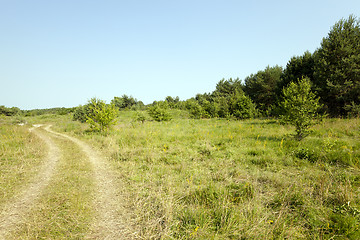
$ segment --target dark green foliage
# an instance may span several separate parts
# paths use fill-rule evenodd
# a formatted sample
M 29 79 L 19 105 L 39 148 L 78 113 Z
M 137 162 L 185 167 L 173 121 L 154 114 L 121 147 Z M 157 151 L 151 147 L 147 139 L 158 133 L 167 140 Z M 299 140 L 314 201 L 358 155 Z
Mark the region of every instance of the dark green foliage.
M 210 94 L 197 94 L 195 98 L 187 100 L 185 105 L 187 110 L 189 111 L 192 118 L 209 118 L 214 117 L 225 118 L 229 118 L 233 117 L 237 119 L 246 119 L 255 117 L 257 112 L 255 105 L 248 96 L 246 96 L 242 89 L 243 86 L 238 78 L 234 80 L 230 78 L 228 81 L 224 79 L 220 80 L 216 87 L 215 91 Z
M 21 113 L 21 110 L 20 109 L 16 107 L 8 108 L 4 106 L 0 106 L 0 115 L 10 116 L 14 116 L 17 115 Z
M 110 102 L 115 105 L 115 107 L 119 110 L 123 110 L 128 109 L 126 110 L 133 109 L 139 109 L 144 107 L 144 104 L 131 96 L 124 95 L 121 96 L 123 97 L 114 97 L 114 99 Z
M 213 99 L 213 103 L 215 108 L 215 115 L 214 117 L 224 118 L 228 118 L 231 116 L 230 113 L 229 106 L 231 95 L 227 95 L 229 96 L 220 96 Z
M 221 97 L 227 97 L 227 96 L 235 94 L 237 92 L 242 92 L 243 90 L 243 86 L 239 78 L 233 80 L 231 77 L 229 80 L 222 79 L 217 83 L 215 91 L 212 93 L 212 97 L 214 98 Z
M 294 151 L 294 155 L 298 158 L 304 160 L 306 160 L 312 163 L 313 163 L 317 162 L 319 158 L 319 154 L 313 149 L 305 148 L 301 148 L 299 149 Z
M 194 99 L 190 99 L 185 102 L 186 106 L 186 108 L 189 112 L 191 118 L 198 119 L 205 117 L 207 114 L 207 113 L 200 104 L 199 102 Z
M 315 73 L 315 81 L 317 89 L 321 98 L 327 106 L 328 112 L 334 116 L 342 115 L 343 116 L 347 114 L 350 109 L 349 106 L 355 106 L 356 109 L 360 104 L 360 21 L 353 16 L 351 16 L 347 19 L 342 19 L 333 26 L 327 37 L 322 40 L 321 47 L 316 54 Z
M 351 102 L 351 103 L 345 106 L 344 105 L 344 109 L 346 112 L 348 117 L 360 117 L 360 104 L 355 104 L 355 102 Z
M 335 213 L 330 216 L 329 233 L 332 235 L 336 235 L 340 237 L 342 239 L 351 239 L 355 240 L 360 239 L 360 230 L 359 226 L 360 222 L 360 218 L 359 214 L 355 214 L 355 216 L 353 213 L 349 212 L 342 206 L 343 210 L 338 212 L 334 211 Z
M 295 126 L 296 130 L 296 137 L 299 141 L 309 134 L 308 129 L 314 124 L 314 120 L 319 118 L 318 111 L 321 106 L 319 103 L 319 98 L 316 98 L 315 94 L 311 92 L 311 84 L 309 78 L 303 78 L 297 83 L 291 82 L 288 87 L 283 89 L 283 101 L 280 103 L 284 113 L 285 114 L 281 116 L 283 121 L 287 122 Z
M 178 108 L 178 106 L 177 106 L 180 101 L 179 97 L 177 96 L 174 98 L 170 96 L 167 96 L 165 99 L 165 100 L 168 104 L 170 108 Z
M 285 86 L 286 88 L 290 82 L 296 82 L 304 77 L 308 77 L 311 82 L 313 82 L 314 78 L 314 55 L 308 51 L 307 51 L 301 56 L 292 57 L 288 63 L 287 63 L 286 67 L 282 73 L 280 81 L 278 82 L 276 94 L 279 96 L 282 94 L 282 90 Z
M 81 105 L 75 109 L 73 116 L 73 120 L 75 121 L 79 121 L 83 123 L 85 123 L 87 121 L 87 117 L 89 114 L 90 113 L 89 104 L 82 106 Z
M 259 71 L 255 74 L 251 75 L 245 79 L 245 84 L 244 91 L 252 100 L 257 106 L 261 113 L 267 115 L 271 115 L 272 108 L 275 107 L 276 101 L 275 90 L 278 85 L 283 69 L 279 66 L 270 67 L 268 66 L 265 70 Z
M 257 112 L 255 106 L 255 105 L 250 98 L 245 95 L 246 94 L 237 93 L 230 98 L 230 105 L 229 110 L 231 115 L 237 119 L 246 119 L 253 118 L 255 117 Z

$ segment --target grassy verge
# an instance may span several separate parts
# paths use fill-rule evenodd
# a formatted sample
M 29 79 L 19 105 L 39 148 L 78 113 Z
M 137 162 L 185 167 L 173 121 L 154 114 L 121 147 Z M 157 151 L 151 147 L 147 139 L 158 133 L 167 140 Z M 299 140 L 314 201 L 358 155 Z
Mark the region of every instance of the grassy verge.
M 10 199 L 26 185 L 32 177 L 36 175 L 38 168 L 41 164 L 42 160 L 46 153 L 46 149 L 42 148 L 42 141 L 39 139 L 24 126 L 19 126 L 11 124 L 11 118 L 3 119 L 0 123 L 0 199 L 0 210 L 2 205 Z
M 92 203 L 93 182 L 91 176 L 91 167 L 79 148 L 72 143 L 59 138 L 54 138 L 55 143 L 63 150 L 63 155 L 54 175 L 53 179 L 32 211 L 26 222 L 22 225 L 16 234 L 14 239 L 83 239 L 87 233 L 93 216 Z

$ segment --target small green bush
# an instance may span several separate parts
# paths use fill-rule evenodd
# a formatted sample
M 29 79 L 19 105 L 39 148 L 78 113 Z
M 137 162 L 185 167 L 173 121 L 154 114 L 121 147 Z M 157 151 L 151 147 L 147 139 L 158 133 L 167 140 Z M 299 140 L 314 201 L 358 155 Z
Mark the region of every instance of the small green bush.
M 114 104 L 107 105 L 104 101 L 96 98 L 92 98 L 89 102 L 89 111 L 87 114 L 87 120 L 86 122 L 90 124 L 91 131 L 106 132 L 109 130 L 111 126 L 115 124 L 115 122 L 117 115 L 117 110 Z
M 321 107 L 319 100 L 311 90 L 311 83 L 308 77 L 300 79 L 298 83 L 291 82 L 288 87 L 283 89 L 283 101 L 280 103 L 284 113 L 281 117 L 283 121 L 295 126 L 296 130 L 296 139 L 301 140 L 309 134 L 309 128 L 314 124 L 314 120 L 320 118 L 318 111 Z
M 165 107 L 160 105 L 161 104 L 156 104 L 156 105 L 149 107 L 147 110 L 148 113 L 152 119 L 159 122 L 164 121 L 170 121 L 172 118 L 171 114 L 169 112 Z
M 144 123 L 146 120 L 146 114 L 145 116 L 144 112 L 137 111 L 135 114 L 134 119 L 134 121 Z

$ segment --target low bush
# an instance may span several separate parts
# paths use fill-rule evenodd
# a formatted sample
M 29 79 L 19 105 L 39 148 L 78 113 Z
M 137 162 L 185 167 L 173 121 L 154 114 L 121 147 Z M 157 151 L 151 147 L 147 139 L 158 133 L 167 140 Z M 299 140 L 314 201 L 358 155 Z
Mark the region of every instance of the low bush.
M 148 113 L 152 119 L 159 122 L 164 121 L 170 121 L 172 118 L 171 114 L 169 113 L 168 109 L 163 106 L 159 105 L 161 104 L 156 104 L 156 105 L 149 107 L 147 110 Z

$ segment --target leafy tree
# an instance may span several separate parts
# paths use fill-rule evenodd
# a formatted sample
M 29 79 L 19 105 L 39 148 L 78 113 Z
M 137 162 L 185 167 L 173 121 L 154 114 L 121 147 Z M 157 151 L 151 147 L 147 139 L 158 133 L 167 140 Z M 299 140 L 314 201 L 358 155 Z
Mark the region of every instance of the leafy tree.
M 105 101 L 96 98 L 92 98 L 89 102 L 88 107 L 87 117 L 87 121 L 86 122 L 90 124 L 90 127 L 92 131 L 106 132 L 109 130 L 111 126 L 115 124 L 115 122 L 117 115 L 117 109 L 113 103 L 109 105 L 105 103 Z
M 327 37 L 322 39 L 321 47 L 318 51 L 315 57 L 315 67 L 314 78 L 317 90 L 321 98 L 327 106 L 329 112 L 333 115 L 346 115 L 347 109 L 351 109 L 351 106 L 356 106 L 360 105 L 360 21 L 351 14 L 348 19 L 342 19 L 335 24 L 330 31 Z
M 179 102 L 180 100 L 178 96 L 174 98 L 170 96 L 167 96 L 165 99 L 165 101 L 169 104 L 170 108 L 176 108 L 176 106 Z
M 213 101 L 213 99 L 210 94 L 204 93 L 206 94 L 197 94 L 195 98 L 195 99 L 199 105 L 200 105 L 202 110 L 201 117 L 204 118 L 217 117 L 216 112 L 216 105 Z
M 246 119 L 255 117 L 257 115 L 257 111 L 255 105 L 250 98 L 243 93 L 236 93 L 230 100 L 230 114 L 236 118 L 239 119 Z
M 186 101 L 186 108 L 190 113 L 191 118 L 205 118 L 214 117 L 227 118 L 234 117 L 238 119 L 253 118 L 256 114 L 256 110 L 255 105 L 248 96 L 246 96 L 243 90 L 243 86 L 241 82 L 238 78 L 234 80 L 231 78 L 227 80 L 223 79 L 219 81 L 217 85 L 215 90 L 210 94 L 197 94 L 195 98 L 190 99 Z
M 215 109 L 215 113 L 214 117 L 224 118 L 228 118 L 231 116 L 230 109 L 230 100 L 232 96 L 230 95 L 226 96 L 222 96 L 214 98 L 213 103 Z
M 245 84 L 244 91 L 252 100 L 256 104 L 262 114 L 269 114 L 276 103 L 276 95 L 275 90 L 277 86 L 281 76 L 283 69 L 279 66 L 270 67 L 268 66 L 265 70 L 259 71 L 255 74 L 251 74 L 250 76 L 245 79 Z
M 110 102 L 113 104 L 120 110 L 125 109 L 130 109 L 134 106 L 142 103 L 143 102 L 138 102 L 137 99 L 136 99 L 131 96 L 129 96 L 125 94 L 121 96 L 123 97 L 114 97 L 114 99 Z
M 296 138 L 300 140 L 307 136 L 309 132 L 308 129 L 314 124 L 314 120 L 319 119 L 318 111 L 321 107 L 319 100 L 311 90 L 311 83 L 308 77 L 300 79 L 298 83 L 291 82 L 288 87 L 283 89 L 283 101 L 280 103 L 284 113 L 281 117 L 284 122 L 287 122 L 296 127 Z
M 189 112 L 190 113 L 190 117 L 195 119 L 199 119 L 204 117 L 208 115 L 207 114 L 206 112 L 200 104 L 199 102 L 192 98 L 193 99 L 188 99 L 186 102 L 186 108 Z
M 231 78 L 227 80 L 223 79 L 218 82 L 214 91 L 209 95 L 206 94 L 202 95 L 197 95 L 196 98 L 208 114 L 210 116 L 214 117 L 227 118 L 231 117 L 230 104 L 231 100 L 235 95 L 239 94 L 243 94 L 243 84 L 239 78 L 233 79 Z

